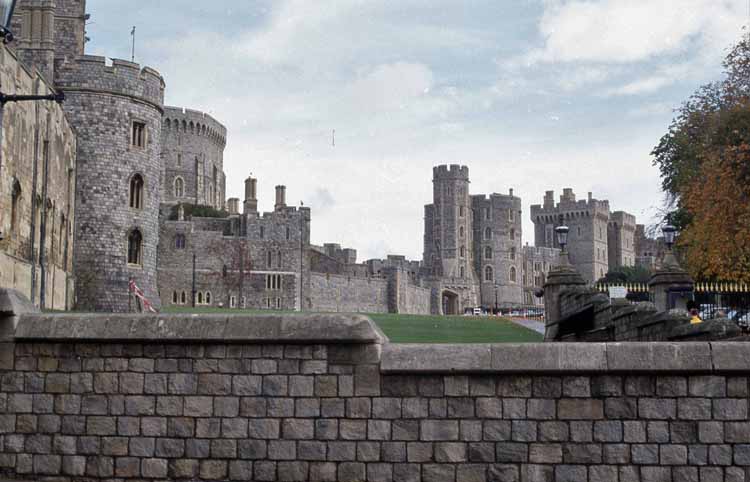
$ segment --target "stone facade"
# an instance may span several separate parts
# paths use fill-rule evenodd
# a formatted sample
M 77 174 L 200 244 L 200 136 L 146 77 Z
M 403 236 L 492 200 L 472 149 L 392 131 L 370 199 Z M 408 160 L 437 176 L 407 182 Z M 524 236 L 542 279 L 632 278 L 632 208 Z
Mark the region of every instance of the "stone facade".
M 162 203 L 171 205 L 187 202 L 198 205 L 206 205 L 222 211 L 225 207 L 226 177 L 223 168 L 223 152 L 226 145 L 227 130 L 224 126 L 207 114 L 191 110 L 172 107 L 165 107 L 162 133 L 162 157 L 163 161 L 162 184 Z
M 636 265 L 645 267 L 653 271 L 661 268 L 661 261 L 666 251 L 666 245 L 663 237 L 653 238 L 646 234 L 645 225 L 637 224 L 635 234 L 635 255 Z
M 72 307 L 75 294 L 73 267 L 75 208 L 76 137 L 59 104 L 48 101 L 10 103 L 0 107 L 0 120 L 2 124 L 2 168 L 0 172 L 0 234 L 0 286 L 17 289 L 38 306 L 48 309 L 68 309 Z M 0 84 L 6 94 L 48 94 L 53 91 L 45 79 L 27 69 L 7 47 L 0 45 Z
M 14 21 L 19 35 L 18 52 L 23 59 L 46 75 L 55 87 L 66 94 L 65 113 L 77 135 L 76 207 L 75 226 L 75 268 L 78 284 L 76 308 L 85 310 L 104 311 L 127 311 L 132 309 L 128 292 L 129 281 L 133 280 L 158 307 L 156 280 L 156 254 L 158 242 L 158 216 L 160 200 L 161 148 L 164 82 L 158 72 L 127 61 L 115 60 L 109 65 L 105 58 L 84 55 L 86 17 L 84 0 L 73 0 L 62 2 L 21 0 Z
M 609 269 L 618 266 L 635 266 L 635 256 L 634 249 L 635 219 L 632 215 L 622 212 L 610 213 L 609 201 L 593 199 L 591 192 L 586 200 L 577 200 L 571 188 L 565 188 L 560 198 L 559 203 L 555 204 L 553 191 L 547 191 L 542 205 L 531 205 L 531 218 L 535 226 L 535 245 L 540 247 L 559 248 L 554 229 L 562 224 L 571 228 L 568 237 L 568 248 L 570 260 L 577 270 L 588 282 L 592 283 L 605 276 Z
M 72 481 L 168 480 L 295 481 L 409 481 L 442 482 L 475 481 L 576 482 L 621 481 L 666 482 L 747 480 L 750 465 L 749 390 L 749 344 L 726 343 L 451 345 L 390 345 L 367 320 L 296 316 L 259 318 L 208 316 L 196 321 L 208 328 L 202 335 L 186 317 L 162 316 L 163 329 L 156 328 L 156 318 L 114 317 L 111 331 L 96 328 L 103 318 L 22 316 L 15 337 L 2 347 L 0 398 L 0 471 L 8 479 Z

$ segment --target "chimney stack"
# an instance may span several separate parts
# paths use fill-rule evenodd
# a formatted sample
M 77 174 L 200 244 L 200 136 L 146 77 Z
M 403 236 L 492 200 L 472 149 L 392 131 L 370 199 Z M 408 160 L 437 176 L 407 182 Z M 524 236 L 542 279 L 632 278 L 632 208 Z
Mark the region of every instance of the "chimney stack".
M 275 196 L 276 196 L 274 209 L 278 211 L 286 208 L 286 201 L 285 197 L 286 191 L 286 186 L 280 185 L 275 187 Z
M 592 192 L 588 192 L 588 200 L 590 203 L 593 199 L 593 194 Z
M 545 209 L 550 209 L 554 208 L 554 191 L 546 191 L 545 194 L 544 201 L 543 205 Z
M 244 212 L 245 214 L 257 212 L 257 179 L 252 177 L 248 177 L 245 181 L 245 191 Z
M 239 213 L 239 198 L 229 198 L 227 201 L 229 214 L 232 215 L 238 215 Z
M 515 189 L 511 188 L 509 190 L 509 194 L 512 198 L 514 195 L 514 190 Z

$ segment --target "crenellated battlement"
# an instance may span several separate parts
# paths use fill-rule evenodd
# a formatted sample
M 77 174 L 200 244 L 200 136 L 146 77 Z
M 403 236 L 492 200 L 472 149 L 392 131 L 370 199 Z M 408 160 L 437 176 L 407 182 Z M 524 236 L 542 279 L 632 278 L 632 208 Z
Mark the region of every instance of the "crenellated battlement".
M 200 111 L 179 107 L 165 106 L 164 111 L 164 127 L 168 130 L 177 129 L 185 133 L 192 133 L 196 135 L 209 137 L 214 140 L 222 147 L 226 146 L 227 132 L 226 127 L 210 115 Z
M 78 57 L 72 62 L 63 62 L 58 65 L 56 83 L 58 87 L 67 92 L 85 91 L 104 94 L 119 95 L 134 98 L 140 101 L 149 103 L 161 110 L 163 106 L 165 83 L 163 78 L 158 71 L 148 67 L 142 67 L 136 63 L 119 59 L 112 59 L 111 64 L 107 64 L 107 58 L 100 56 L 84 55 Z
M 468 167 L 456 164 L 449 165 L 438 165 L 433 168 L 433 181 L 446 179 L 455 180 L 469 180 L 469 171 Z

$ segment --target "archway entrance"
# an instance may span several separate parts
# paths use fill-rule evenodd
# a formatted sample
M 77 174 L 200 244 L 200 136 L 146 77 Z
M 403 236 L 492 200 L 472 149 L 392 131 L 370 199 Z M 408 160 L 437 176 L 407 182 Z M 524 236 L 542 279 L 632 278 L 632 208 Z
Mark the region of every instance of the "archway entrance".
M 457 294 L 449 291 L 443 291 L 442 298 L 443 315 L 457 315 L 459 310 L 459 299 Z

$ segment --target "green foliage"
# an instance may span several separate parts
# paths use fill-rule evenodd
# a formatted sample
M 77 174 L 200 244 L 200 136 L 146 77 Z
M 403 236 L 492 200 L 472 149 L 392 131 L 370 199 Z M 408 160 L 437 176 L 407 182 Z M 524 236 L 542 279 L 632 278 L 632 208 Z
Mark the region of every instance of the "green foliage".
M 599 280 L 599 283 L 613 284 L 624 283 L 647 283 L 651 276 L 651 271 L 643 266 L 621 266 L 609 271 L 604 277 Z
M 178 212 L 179 206 L 182 206 L 184 210 L 185 219 L 192 217 L 219 218 L 225 218 L 229 216 L 228 212 L 224 210 L 218 210 L 210 206 L 191 204 L 181 204 L 172 206 L 169 217 L 169 220 L 178 220 Z

